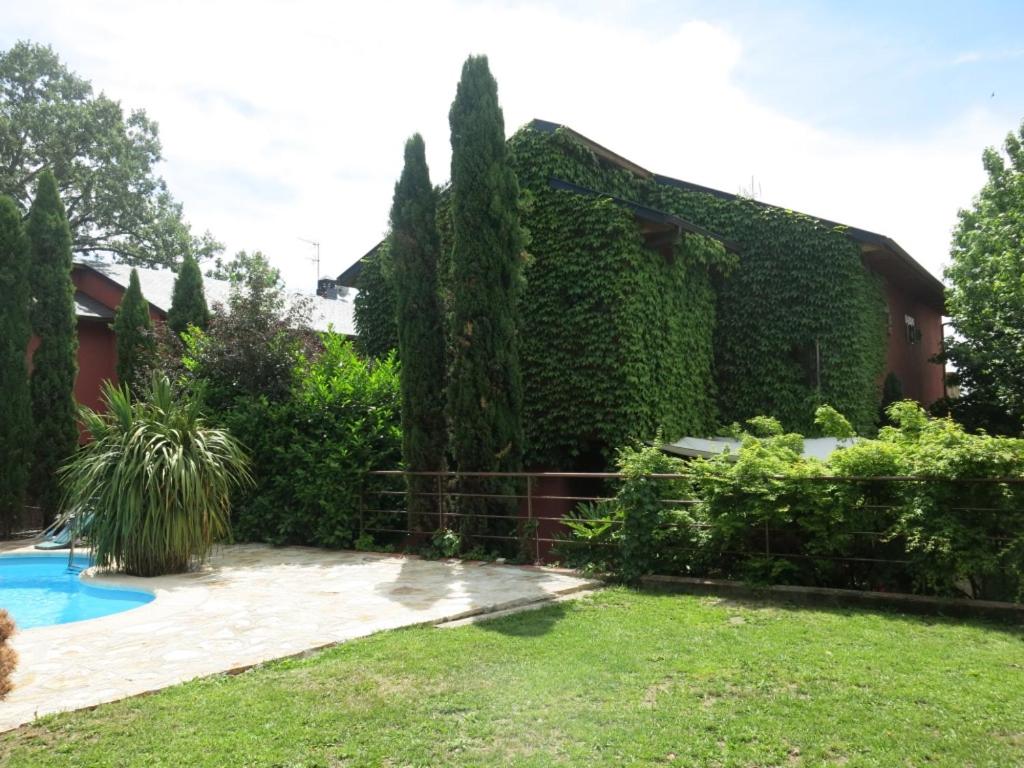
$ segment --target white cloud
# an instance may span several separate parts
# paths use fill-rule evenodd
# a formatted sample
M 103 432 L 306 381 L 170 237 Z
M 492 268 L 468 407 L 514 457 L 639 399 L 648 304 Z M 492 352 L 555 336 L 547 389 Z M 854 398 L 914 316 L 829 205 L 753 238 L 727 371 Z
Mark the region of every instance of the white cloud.
M 733 71 L 743 55 L 742 40 L 702 20 L 681 24 L 668 34 L 599 19 L 573 17 L 547 6 L 456 2 L 359 4 L 299 2 L 66 2 L 50 0 L 12 8 L 5 21 L 8 34 L 51 43 L 70 65 L 126 106 L 142 107 L 159 122 L 166 160 L 163 172 L 196 229 L 210 229 L 233 250 L 262 248 L 279 265 L 293 288 L 313 288 L 312 248 L 298 238 L 321 241 L 324 274 L 336 274 L 374 244 L 385 229 L 392 187 L 400 169 L 403 141 L 414 131 L 423 132 L 435 183 L 447 178 L 449 159 L 447 113 L 465 55 L 486 51 L 497 79 L 509 131 L 535 117 L 561 122 L 654 171 L 734 192 L 756 178 L 765 200 L 890 235 L 936 273 L 940 270 L 957 210 L 983 182 L 979 156 L 984 145 L 998 142 L 1004 129 L 987 114 L 975 113 L 911 142 L 876 138 L 887 115 L 864 110 L 874 138 L 826 133 L 763 104 L 738 86 Z
M 994 61 L 1009 60 L 1024 57 L 1024 49 L 1004 49 L 1006 50 L 983 51 L 970 51 L 962 53 L 953 58 L 952 65 L 957 66 L 987 61 Z

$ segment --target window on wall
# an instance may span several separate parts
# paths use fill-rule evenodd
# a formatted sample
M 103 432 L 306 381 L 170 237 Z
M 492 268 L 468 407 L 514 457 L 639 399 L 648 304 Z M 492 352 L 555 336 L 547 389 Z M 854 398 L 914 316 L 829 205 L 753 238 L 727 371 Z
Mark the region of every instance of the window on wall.
M 905 315 L 905 328 L 907 343 L 914 345 L 921 343 L 921 332 L 917 325 L 914 317 L 910 315 Z

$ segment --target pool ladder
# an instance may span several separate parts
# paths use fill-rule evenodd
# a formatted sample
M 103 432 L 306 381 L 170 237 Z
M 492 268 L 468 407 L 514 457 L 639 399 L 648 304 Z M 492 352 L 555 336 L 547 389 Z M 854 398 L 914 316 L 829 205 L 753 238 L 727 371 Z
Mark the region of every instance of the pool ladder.
M 69 550 L 67 566 L 67 572 L 72 573 L 79 573 L 84 569 L 74 563 L 75 554 L 75 543 L 77 536 L 77 531 L 74 527 L 75 519 L 76 515 L 72 514 L 68 522 L 71 527 L 71 534 L 69 540 Z

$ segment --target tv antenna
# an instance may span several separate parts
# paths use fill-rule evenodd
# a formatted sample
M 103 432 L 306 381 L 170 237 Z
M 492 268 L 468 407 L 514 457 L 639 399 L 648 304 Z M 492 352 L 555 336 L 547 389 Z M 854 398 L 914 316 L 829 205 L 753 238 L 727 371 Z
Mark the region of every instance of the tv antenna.
M 752 200 L 759 200 L 762 196 L 762 190 L 760 182 L 756 182 L 754 175 L 752 175 L 749 189 L 740 188 L 739 193 L 740 196 L 748 198 Z
M 311 261 L 315 262 L 316 268 L 316 279 L 319 283 L 320 275 L 320 242 L 300 237 L 299 240 L 315 247 L 315 256 L 310 258 Z

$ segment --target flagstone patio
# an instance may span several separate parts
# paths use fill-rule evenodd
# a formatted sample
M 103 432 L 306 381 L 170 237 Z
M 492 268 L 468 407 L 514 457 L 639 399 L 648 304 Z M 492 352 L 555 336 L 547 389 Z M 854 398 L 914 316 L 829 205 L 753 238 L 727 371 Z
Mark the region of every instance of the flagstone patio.
M 10 729 L 45 714 L 91 706 L 154 690 L 197 677 L 239 669 L 392 628 L 421 623 L 438 623 L 533 603 L 589 588 L 595 583 L 554 569 L 454 561 L 427 561 L 418 558 L 295 547 L 277 548 L 260 545 L 234 545 L 220 548 L 203 571 L 148 579 L 104 574 L 84 576 L 98 584 L 129 586 L 154 592 L 157 598 L 144 606 L 103 618 L 21 631 L 11 639 L 20 656 L 14 690 L 0 706 L 0 730 Z

